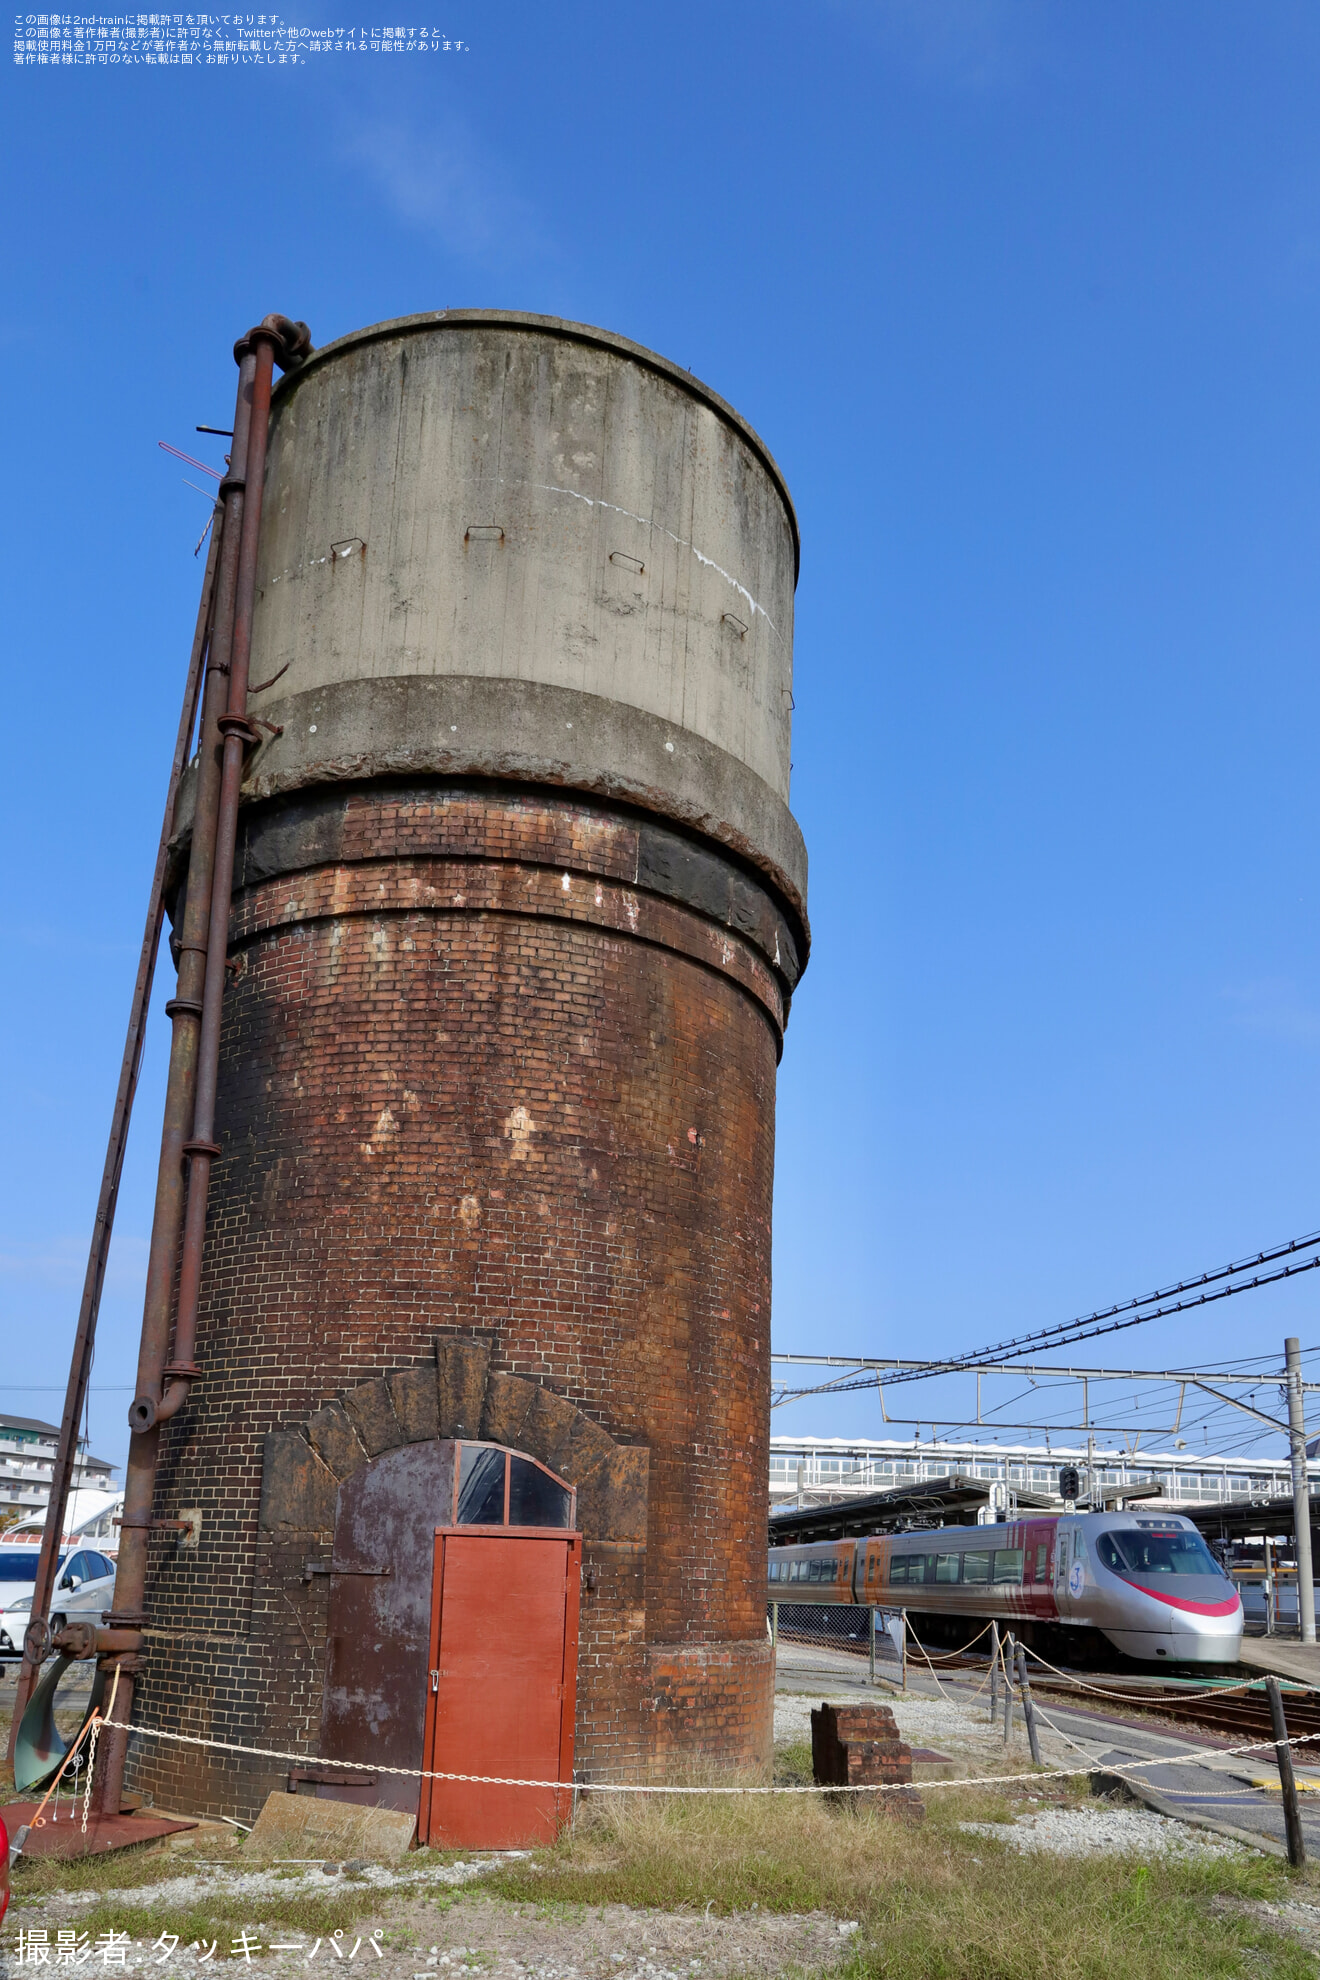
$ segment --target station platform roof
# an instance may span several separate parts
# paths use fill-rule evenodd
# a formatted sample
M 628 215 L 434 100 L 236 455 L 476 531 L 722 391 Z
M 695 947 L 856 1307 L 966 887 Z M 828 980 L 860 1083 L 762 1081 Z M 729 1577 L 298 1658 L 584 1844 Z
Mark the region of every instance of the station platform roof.
M 990 1484 L 967 1473 L 954 1472 L 941 1479 L 931 1479 L 865 1496 L 850 1495 L 833 1503 L 805 1506 L 779 1506 L 768 1516 L 771 1545 L 863 1537 L 883 1532 L 975 1523 L 977 1513 L 990 1499 Z M 1052 1495 L 1016 1490 L 1019 1512 L 1059 1510 L 1060 1502 Z

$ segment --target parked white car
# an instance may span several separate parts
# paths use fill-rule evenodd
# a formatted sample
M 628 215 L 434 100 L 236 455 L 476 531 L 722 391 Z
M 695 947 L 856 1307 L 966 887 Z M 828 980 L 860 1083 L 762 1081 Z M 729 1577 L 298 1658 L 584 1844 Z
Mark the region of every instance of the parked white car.
M 0 1609 L 0 1656 L 8 1657 L 22 1655 L 24 1635 L 29 1621 L 32 1598 L 30 1592 L 0 1597 L 3 1605 Z
M 61 1628 L 66 1621 L 90 1621 L 99 1625 L 113 1606 L 116 1567 L 105 1555 L 88 1548 L 79 1548 L 61 1563 L 51 1606 L 51 1629 Z M 31 1610 L 32 1594 L 30 1584 L 19 1594 L 12 1580 L 0 1584 L 0 1655 L 21 1655 Z

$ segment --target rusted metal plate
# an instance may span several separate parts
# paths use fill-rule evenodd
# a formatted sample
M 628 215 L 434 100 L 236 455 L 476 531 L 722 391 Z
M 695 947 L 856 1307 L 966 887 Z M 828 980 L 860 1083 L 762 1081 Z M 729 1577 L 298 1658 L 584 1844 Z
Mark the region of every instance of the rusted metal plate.
M 126 1848 L 197 1828 L 197 1822 L 133 1813 L 109 1815 L 91 1811 L 85 1834 L 81 1826 L 81 1805 L 75 1814 L 68 1811 L 67 1806 L 58 1821 L 53 1818 L 48 1807 L 40 1828 L 30 1828 L 21 1852 L 25 1858 L 72 1858 Z M 31 1822 L 39 1801 L 18 1801 L 6 1804 L 2 1811 L 12 1844 L 20 1827 Z
M 384 1454 L 343 1482 L 339 1494 L 332 1562 L 364 1569 L 390 1569 L 389 1573 L 331 1573 L 320 1752 L 323 1762 L 354 1760 L 382 1770 L 378 1787 L 335 1788 L 335 1799 L 416 1812 L 418 1792 L 417 1776 L 390 1777 L 385 1767 L 419 1768 L 422 1763 L 434 1532 L 452 1517 L 454 1444 L 447 1441 L 402 1446 Z
M 429 1770 L 568 1784 L 565 1788 L 492 1785 L 471 1781 L 426 1780 L 422 1785 L 418 1839 L 435 1847 L 516 1848 L 552 1842 L 571 1811 L 581 1549 L 581 1536 L 478 1533 L 456 1529 L 436 1536 L 426 1747 Z

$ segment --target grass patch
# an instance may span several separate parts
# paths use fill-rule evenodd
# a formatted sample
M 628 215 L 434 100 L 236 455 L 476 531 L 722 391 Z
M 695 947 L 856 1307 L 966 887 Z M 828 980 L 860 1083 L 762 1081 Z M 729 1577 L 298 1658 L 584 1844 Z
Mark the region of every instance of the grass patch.
M 216 1890 L 200 1892 L 186 1904 L 162 1902 L 135 1906 L 130 1895 L 108 1895 L 91 1906 L 80 1906 L 61 1921 L 89 1933 L 93 1945 L 99 1934 L 112 1930 L 129 1932 L 136 1939 L 154 1940 L 163 1930 L 176 1935 L 184 1946 L 199 1938 L 206 1945 L 219 1938 L 223 1954 L 231 1937 L 244 1928 L 278 1936 L 329 1937 L 338 1930 L 377 1921 L 394 1893 L 359 1887 L 287 1899 L 269 1894 L 245 1895 Z
M 241 1838 L 235 1836 L 232 1843 L 226 1838 L 208 1838 L 204 1846 L 188 1842 L 162 1843 L 153 1841 L 131 1849 L 66 1860 L 21 1856 L 13 1870 L 13 1900 L 16 1906 L 62 1892 L 117 1892 L 193 1874 L 212 1865 L 234 1868 L 250 1867 L 239 1853 Z
M 659 1799 L 638 1805 L 589 1804 L 572 1837 L 485 1880 L 489 1895 L 528 1903 L 625 1904 L 641 1908 L 828 1913 L 861 1921 L 862 1930 L 841 1971 L 846 1980 L 1235 1980 L 1315 1980 L 1312 1956 L 1247 1911 L 1211 1910 L 1212 1900 L 1278 1899 L 1294 1888 L 1284 1867 L 1263 1857 L 1139 1862 L 1131 1858 L 1022 1858 L 991 1837 L 964 1835 L 959 1821 L 1002 1819 L 1008 1804 L 1001 1794 L 950 1790 L 929 1796 L 926 1822 L 912 1825 L 890 1816 L 833 1809 L 807 1797 L 778 1800 Z

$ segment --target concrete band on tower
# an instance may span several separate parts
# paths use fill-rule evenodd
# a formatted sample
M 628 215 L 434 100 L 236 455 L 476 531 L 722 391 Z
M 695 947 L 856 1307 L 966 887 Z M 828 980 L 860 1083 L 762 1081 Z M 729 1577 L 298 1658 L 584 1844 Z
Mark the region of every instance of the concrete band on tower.
M 202 1514 L 195 1535 L 153 1537 L 144 1722 L 316 1752 L 326 1675 L 326 1594 L 338 1482 L 400 1444 L 466 1434 L 530 1450 L 577 1485 L 584 1554 L 576 1766 L 579 1779 L 660 1779 L 705 1760 L 756 1773 L 769 1763 L 772 1674 L 764 1607 L 774 1090 L 787 1007 L 808 955 L 805 849 L 788 807 L 796 521 L 773 459 L 742 419 L 688 374 L 620 338 L 550 318 L 457 310 L 375 326 L 321 349 L 275 389 L 262 519 L 250 710 L 264 725 L 245 772 L 197 1359 L 205 1374 L 163 1434 L 156 1515 Z M 286 1775 L 278 1766 L 140 1741 L 131 1782 L 160 1803 L 249 1818 Z M 188 793 L 176 848 L 175 908 L 187 878 Z

